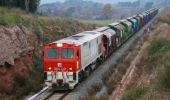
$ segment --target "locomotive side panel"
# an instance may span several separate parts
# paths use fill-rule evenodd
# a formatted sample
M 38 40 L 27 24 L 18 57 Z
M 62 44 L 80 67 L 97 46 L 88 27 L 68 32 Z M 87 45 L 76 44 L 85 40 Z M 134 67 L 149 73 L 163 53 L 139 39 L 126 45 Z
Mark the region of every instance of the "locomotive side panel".
M 83 69 L 89 65 L 97 59 L 101 54 L 101 46 L 100 48 L 101 40 L 99 36 L 98 38 L 96 38 L 81 45 L 81 62 Z

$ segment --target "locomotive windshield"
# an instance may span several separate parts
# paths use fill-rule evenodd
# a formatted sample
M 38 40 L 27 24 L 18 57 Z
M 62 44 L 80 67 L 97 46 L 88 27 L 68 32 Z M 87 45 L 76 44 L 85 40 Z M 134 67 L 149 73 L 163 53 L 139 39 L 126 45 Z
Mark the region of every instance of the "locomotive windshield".
M 47 48 L 46 50 L 46 54 L 47 58 L 58 58 L 58 49 L 54 48 Z
M 71 48 L 63 48 L 62 51 L 62 58 L 65 59 L 72 59 L 74 55 L 74 50 Z

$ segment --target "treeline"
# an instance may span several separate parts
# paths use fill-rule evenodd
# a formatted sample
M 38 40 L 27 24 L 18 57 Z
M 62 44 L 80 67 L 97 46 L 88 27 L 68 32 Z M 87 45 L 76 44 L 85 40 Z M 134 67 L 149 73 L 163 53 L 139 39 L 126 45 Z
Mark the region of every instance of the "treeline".
M 56 2 L 54 3 L 41 5 L 38 10 L 38 12 L 44 14 L 54 16 L 64 17 L 69 18 L 88 19 L 108 19 L 112 18 L 113 14 L 114 14 L 113 11 L 113 6 L 110 4 L 106 4 L 98 3 L 90 1 L 82 0 L 67 0 L 64 2 Z
M 10 7 L 9 8 L 13 7 L 22 8 L 20 9 L 25 10 L 29 12 L 33 12 L 34 13 L 37 9 L 40 3 L 40 0 L 0 0 L 0 6 Z

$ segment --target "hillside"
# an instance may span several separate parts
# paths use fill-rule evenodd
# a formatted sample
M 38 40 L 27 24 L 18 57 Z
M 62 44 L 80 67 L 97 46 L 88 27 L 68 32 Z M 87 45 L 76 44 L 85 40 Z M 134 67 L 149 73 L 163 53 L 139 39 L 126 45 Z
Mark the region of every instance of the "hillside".
M 170 58 L 170 25 L 169 21 L 170 12 L 168 11 L 165 12 L 160 14 L 158 21 L 159 22 L 156 29 L 150 33 L 149 40 L 144 43 L 145 47 L 141 53 L 140 55 L 139 53 L 140 58 L 135 63 L 135 70 L 131 77 L 130 81 L 128 82 L 126 86 L 125 91 L 121 92 L 123 93 L 122 100 L 169 100 L 170 96 L 169 97 L 170 90 L 169 92 L 170 86 L 170 67 L 170 62 L 169 64 Z M 167 10 L 169 9 L 168 7 Z
M 57 18 L 51 17 L 45 17 L 37 15 L 34 15 L 18 9 L 14 9 L 0 8 L 0 47 L 1 47 L 0 52 L 1 56 L 0 57 L 0 100 L 8 100 L 10 99 L 17 100 L 21 98 L 25 95 L 27 95 L 31 92 L 39 91 L 38 90 L 42 87 L 40 87 L 43 82 L 43 58 L 42 49 L 43 45 L 50 42 L 55 41 L 61 38 L 68 36 L 87 30 L 91 30 L 95 28 L 96 26 L 95 24 L 81 23 L 78 21 L 70 19 Z

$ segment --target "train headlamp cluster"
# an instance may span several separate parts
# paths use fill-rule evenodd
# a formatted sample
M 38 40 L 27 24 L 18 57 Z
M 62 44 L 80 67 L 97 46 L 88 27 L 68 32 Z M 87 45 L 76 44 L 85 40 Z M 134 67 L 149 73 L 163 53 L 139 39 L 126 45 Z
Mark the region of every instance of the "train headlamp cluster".
M 57 47 L 62 47 L 64 45 L 62 44 L 57 44 Z
M 48 70 L 51 70 L 53 68 L 49 67 L 48 66 Z
M 69 68 L 69 70 L 72 70 L 72 68 Z

